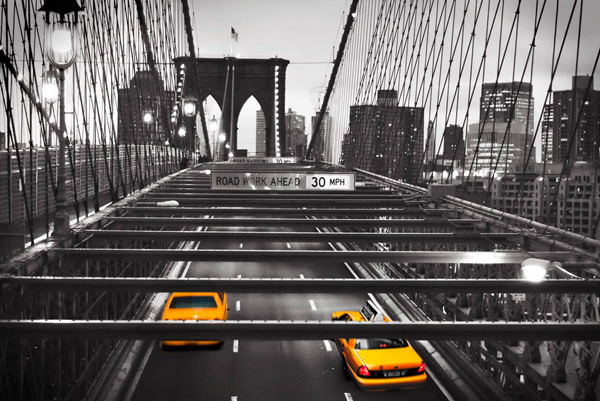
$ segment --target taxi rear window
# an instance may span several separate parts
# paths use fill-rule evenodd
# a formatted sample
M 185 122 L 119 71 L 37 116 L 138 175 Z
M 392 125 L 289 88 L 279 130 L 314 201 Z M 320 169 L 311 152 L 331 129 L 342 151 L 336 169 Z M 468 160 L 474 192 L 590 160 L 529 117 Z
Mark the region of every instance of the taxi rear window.
M 375 338 L 373 339 L 356 339 L 355 345 L 355 349 L 374 349 L 397 348 L 402 348 L 408 345 L 407 341 L 404 339 L 389 339 Z
M 174 297 L 170 305 L 170 308 L 178 309 L 183 308 L 213 308 L 217 307 L 216 301 L 213 296 L 183 296 L 179 297 Z

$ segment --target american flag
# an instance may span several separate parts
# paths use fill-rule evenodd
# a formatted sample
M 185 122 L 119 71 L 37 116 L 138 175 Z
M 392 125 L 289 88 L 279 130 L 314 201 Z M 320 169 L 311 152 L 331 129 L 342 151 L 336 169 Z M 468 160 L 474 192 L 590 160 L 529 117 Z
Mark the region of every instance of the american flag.
M 232 26 L 231 28 L 231 38 L 235 40 L 237 42 L 239 38 L 239 35 L 238 34 Z

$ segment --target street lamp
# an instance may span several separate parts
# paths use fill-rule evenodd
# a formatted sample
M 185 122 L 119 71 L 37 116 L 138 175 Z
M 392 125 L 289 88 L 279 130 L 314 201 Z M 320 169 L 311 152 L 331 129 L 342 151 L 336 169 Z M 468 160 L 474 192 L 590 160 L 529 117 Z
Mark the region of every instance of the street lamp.
M 195 116 L 196 112 L 196 99 L 192 97 L 185 97 L 183 100 L 183 111 L 184 115 L 188 117 L 192 117 Z
M 218 122 L 214 114 L 213 116 L 209 123 L 209 128 L 212 133 L 213 149 L 213 160 L 218 160 L 216 158 L 218 153 L 218 149 L 217 148 L 218 144 L 216 136 L 216 131 L 218 127 Z
M 58 100 L 59 96 L 58 77 L 55 71 L 50 69 L 43 74 L 42 83 L 42 94 L 43 98 L 48 104 L 53 105 Z
M 77 36 L 75 30 L 78 18 L 78 14 L 84 10 L 76 0 L 46 0 L 38 11 L 44 12 L 47 29 L 47 40 L 46 49 L 48 58 L 51 64 L 58 69 L 59 83 L 58 87 L 59 109 L 59 130 L 58 134 L 59 146 L 59 167 L 57 177 L 57 186 L 58 192 L 56 202 L 56 212 L 53 237 L 64 237 L 68 235 L 70 230 L 69 215 L 67 211 L 67 205 L 65 189 L 66 171 L 65 155 L 66 151 L 66 130 L 64 96 L 64 90 L 65 70 L 74 63 L 77 53 Z M 50 20 L 50 13 L 58 14 L 58 19 Z
M 145 112 L 142 118 L 143 118 L 143 122 L 147 124 L 151 124 L 153 121 L 153 116 L 151 112 Z

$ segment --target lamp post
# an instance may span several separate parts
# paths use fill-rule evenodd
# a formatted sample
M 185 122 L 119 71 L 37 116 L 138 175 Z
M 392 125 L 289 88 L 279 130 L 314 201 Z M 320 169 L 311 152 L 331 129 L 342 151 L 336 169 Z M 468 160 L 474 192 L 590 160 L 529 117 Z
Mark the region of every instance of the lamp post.
M 218 127 L 218 122 L 214 114 L 211 120 L 210 119 L 209 128 L 212 132 L 213 144 L 213 149 L 212 151 L 213 155 L 213 159 L 217 160 L 217 148 L 216 150 L 217 144 L 216 131 Z
M 53 69 L 49 69 L 43 74 L 42 83 L 42 93 L 44 101 L 49 105 L 50 121 L 53 122 L 52 110 L 52 106 L 58 101 L 59 95 L 58 81 L 58 77 L 56 73 Z M 48 146 L 52 146 L 52 135 L 48 135 Z
M 77 39 L 75 30 L 78 15 L 83 9 L 76 0 L 47 0 L 38 11 L 45 13 L 45 22 L 47 27 L 46 44 L 47 55 L 51 64 L 58 69 L 59 120 L 59 130 L 58 134 L 59 148 L 59 167 L 57 177 L 57 185 L 58 193 L 56 203 L 56 212 L 52 237 L 66 237 L 70 231 L 69 215 L 67 209 L 66 190 L 65 186 L 66 176 L 66 163 L 65 159 L 66 147 L 66 125 L 65 120 L 64 89 L 65 71 L 75 62 L 77 49 Z M 58 16 L 51 21 L 50 14 L 52 13 Z

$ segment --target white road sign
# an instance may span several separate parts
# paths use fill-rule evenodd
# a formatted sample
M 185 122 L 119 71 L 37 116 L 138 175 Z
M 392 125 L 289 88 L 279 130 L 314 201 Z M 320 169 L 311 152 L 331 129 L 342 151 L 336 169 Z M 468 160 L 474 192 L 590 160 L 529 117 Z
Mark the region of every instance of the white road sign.
M 301 172 L 297 173 L 289 172 L 249 172 L 245 173 L 235 172 L 217 172 L 213 171 L 211 174 L 211 189 L 230 190 L 274 190 L 278 191 L 285 190 L 329 190 L 352 191 L 355 189 L 355 178 L 354 173 L 311 173 Z

